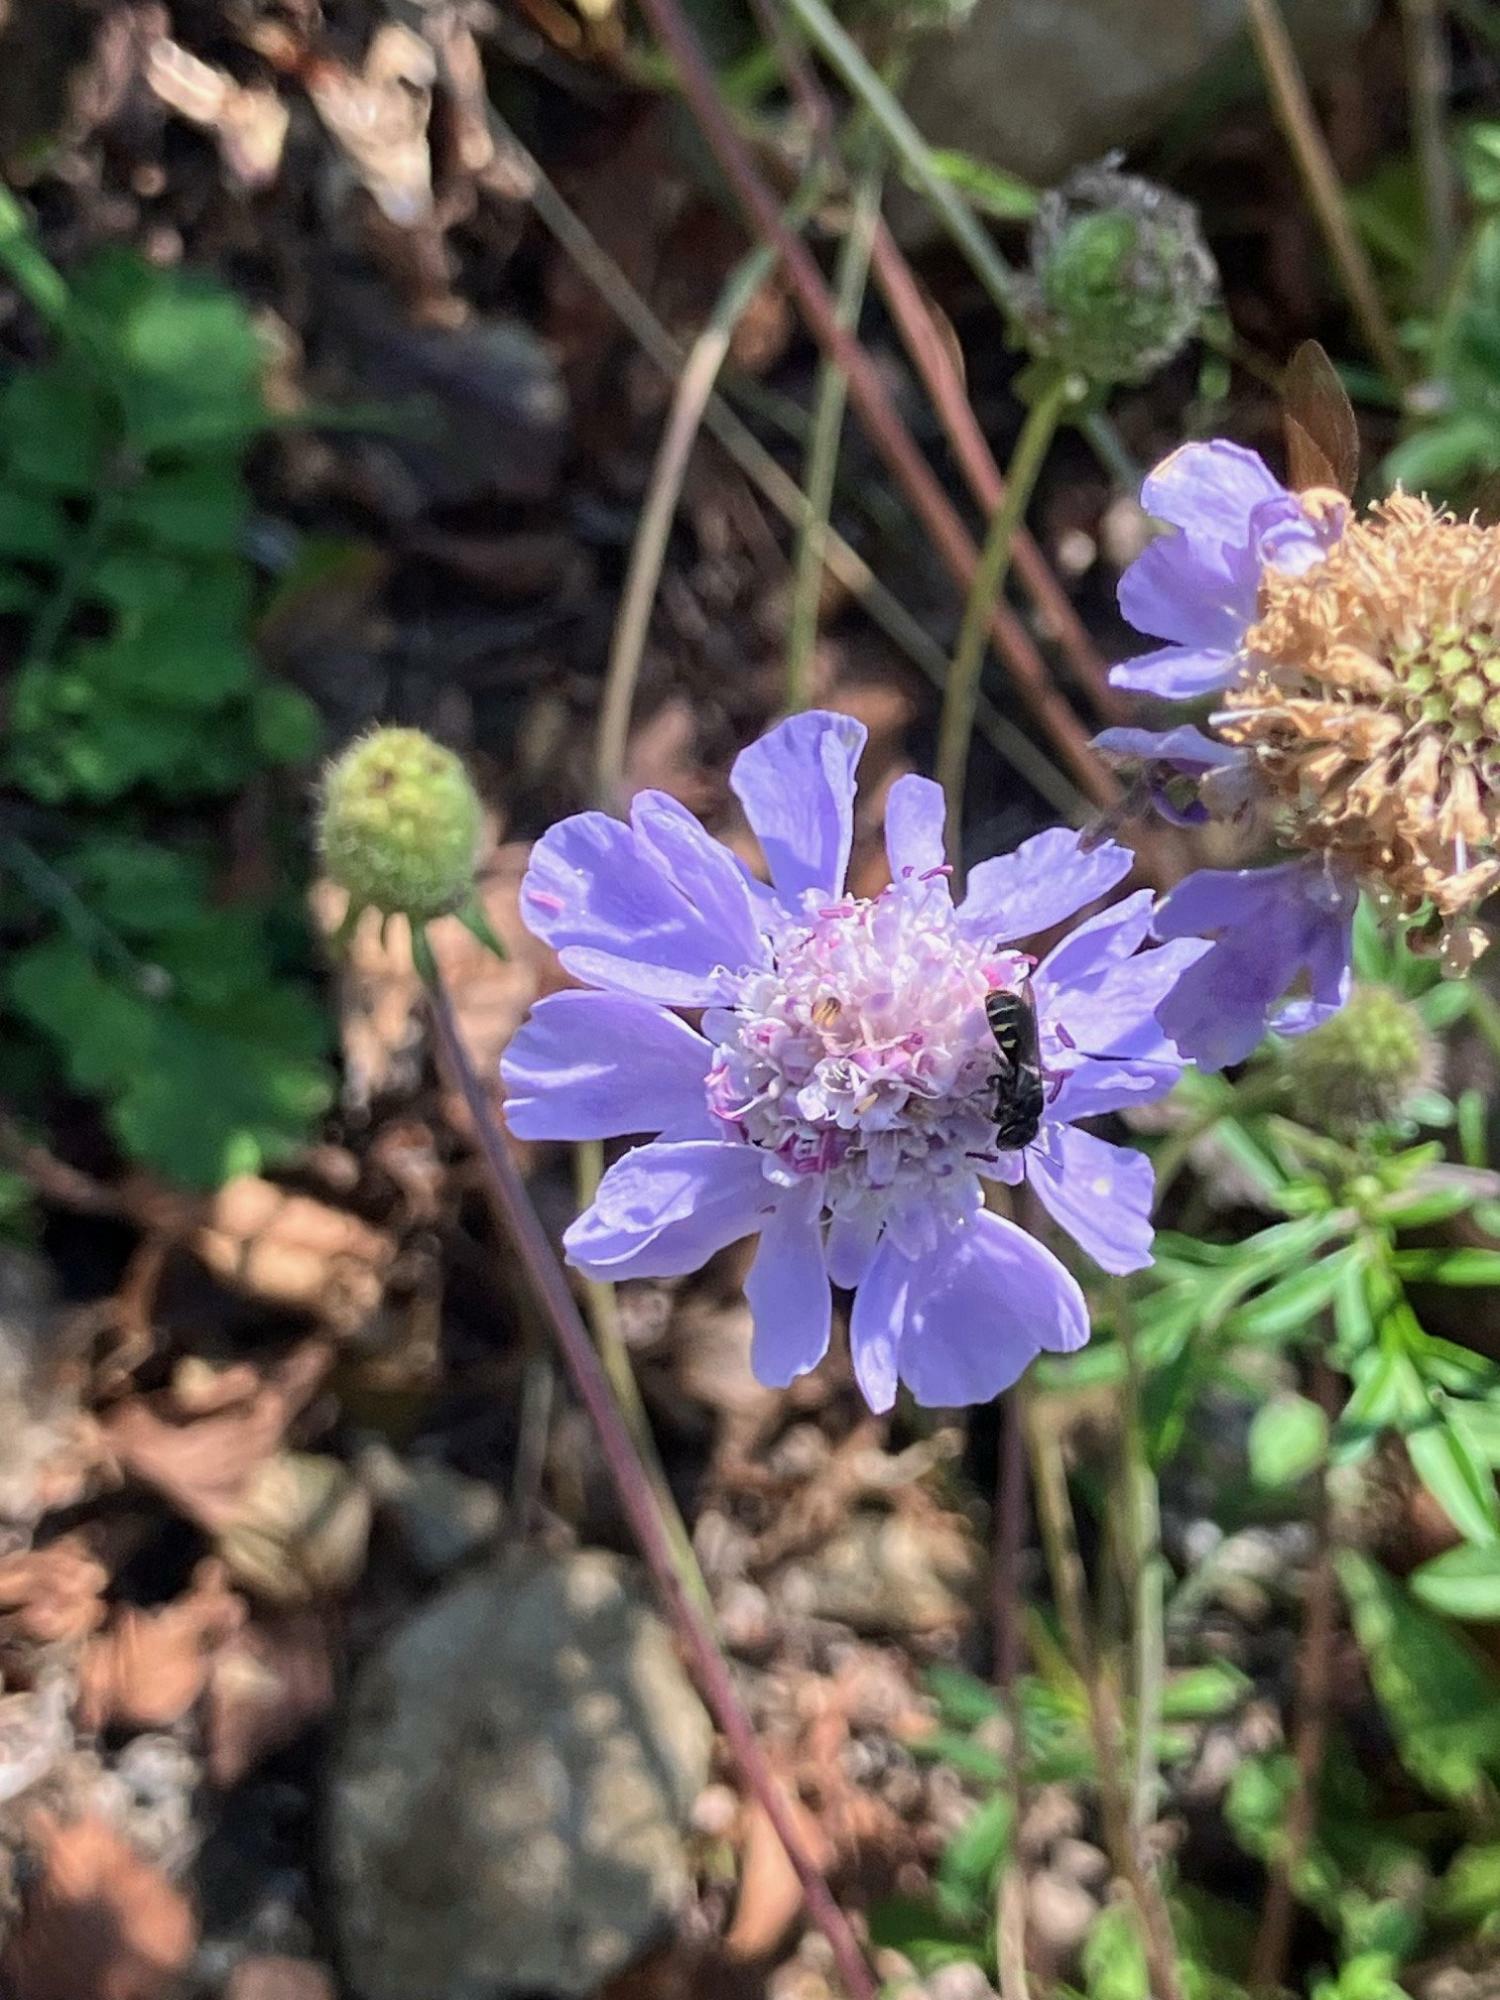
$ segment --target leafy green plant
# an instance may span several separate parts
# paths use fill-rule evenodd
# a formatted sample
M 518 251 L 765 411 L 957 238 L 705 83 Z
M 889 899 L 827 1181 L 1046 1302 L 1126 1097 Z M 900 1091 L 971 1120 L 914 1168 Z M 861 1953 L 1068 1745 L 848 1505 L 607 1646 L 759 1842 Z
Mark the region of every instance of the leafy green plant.
M 250 508 L 243 461 L 268 419 L 260 387 L 261 347 L 244 305 L 218 284 L 113 250 L 93 256 L 67 283 L 42 257 L 8 197 L 0 208 L 0 257 L 49 329 L 51 352 L 0 381 L 0 618 L 14 637 L 6 738 L 0 749 L 0 863 L 6 871 L 0 913 L 9 947 L 1 992 L 11 1015 L 7 1061 L 12 1101 L 45 1105 L 51 1074 L 33 1051 L 53 1049 L 72 1090 L 98 1100 L 121 1149 L 181 1183 L 203 1187 L 292 1152 L 329 1098 L 324 1014 L 292 964 L 301 955 L 297 927 L 273 904 L 221 899 L 208 816 L 269 767 L 302 762 L 317 748 L 318 719 L 303 695 L 263 672 L 251 644 L 257 580 L 243 547 Z

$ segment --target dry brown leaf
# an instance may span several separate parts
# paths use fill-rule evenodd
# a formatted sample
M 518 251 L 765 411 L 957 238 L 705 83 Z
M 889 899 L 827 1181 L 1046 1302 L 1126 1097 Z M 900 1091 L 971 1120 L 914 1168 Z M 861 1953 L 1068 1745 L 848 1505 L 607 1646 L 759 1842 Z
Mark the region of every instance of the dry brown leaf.
M 74 1745 L 69 1718 L 71 1691 L 66 1677 L 57 1674 L 32 1691 L 0 1697 L 0 1805 L 6 1804 L 45 1778 Z
M 37 1876 L 24 1898 L 22 1912 L 0 1955 L 0 1982 L 8 2000 L 162 2000 L 191 1959 L 196 1939 L 195 1921 L 183 1895 L 100 1818 L 91 1814 L 66 1825 L 49 1813 L 32 1813 L 26 1828 Z
M 40 1550 L 18 1552 L 0 1560 L 0 1641 L 20 1640 L 35 1645 L 76 1642 L 96 1631 L 106 1618 L 102 1597 L 110 1575 L 80 1534 L 70 1534 Z
M 268 186 L 278 175 L 290 120 L 289 112 L 277 92 L 265 85 L 241 85 L 226 72 L 197 58 L 168 36 L 153 40 L 146 52 L 143 70 L 145 83 L 170 110 L 213 134 L 229 176 L 247 189 Z
M 245 1619 L 244 1601 L 228 1589 L 221 1564 L 209 1561 L 199 1565 L 187 1594 L 154 1612 L 127 1605 L 119 1608 L 106 1630 L 88 1642 L 79 1661 L 77 1714 L 80 1727 L 93 1732 L 112 1725 L 141 1730 L 169 1727 L 185 1715 L 201 1695 L 217 1652 L 239 1629 Z
M 314 1339 L 301 1344 L 263 1374 L 244 1365 L 229 1372 L 240 1400 L 201 1416 L 184 1415 L 181 1402 L 172 1390 L 159 1397 L 135 1397 L 108 1414 L 102 1426 L 106 1440 L 124 1471 L 159 1490 L 180 1511 L 213 1533 L 235 1519 L 252 1478 L 280 1443 L 290 1422 L 308 1401 L 328 1368 L 332 1351 L 326 1342 Z
M 332 1978 L 325 1968 L 311 1961 L 284 1957 L 259 1956 L 244 1959 L 234 1968 L 224 1989 L 224 2000 L 334 2000 L 335 1989 Z
M 215 1198 L 209 1218 L 193 1239 L 195 1252 L 218 1278 L 278 1308 L 309 1312 L 339 1333 L 350 1334 L 365 1326 L 381 1305 L 386 1278 L 397 1253 L 389 1236 L 353 1215 L 303 1195 L 293 1194 L 259 1177 L 246 1175 L 228 1183 Z
M 243 1628 L 212 1661 L 204 1709 L 204 1730 L 208 1776 L 221 1789 L 231 1788 L 270 1755 L 286 1746 L 331 1708 L 335 1694 L 332 1644 L 324 1616 L 312 1611 L 260 1618 Z
M 320 118 L 357 177 L 388 220 L 405 228 L 427 221 L 433 212 L 432 180 L 428 133 L 436 59 L 424 39 L 395 22 L 386 22 L 372 36 L 361 73 L 329 58 L 305 68 L 302 79 Z
M 313 1454 L 280 1452 L 256 1468 L 234 1513 L 219 1529 L 218 1547 L 234 1578 L 266 1602 L 291 1607 L 344 1594 L 356 1581 L 364 1566 L 372 1512 L 370 1497 L 339 1460 Z
M 803 1890 L 786 1852 L 763 1807 L 757 1802 L 751 1805 L 746 1816 L 739 1892 L 734 1915 L 723 1942 L 726 1956 L 741 1963 L 769 1959 L 784 1939 L 802 1908 Z M 833 1857 L 816 1817 L 788 1794 L 788 1803 L 807 1851 L 817 1866 L 825 1868 Z

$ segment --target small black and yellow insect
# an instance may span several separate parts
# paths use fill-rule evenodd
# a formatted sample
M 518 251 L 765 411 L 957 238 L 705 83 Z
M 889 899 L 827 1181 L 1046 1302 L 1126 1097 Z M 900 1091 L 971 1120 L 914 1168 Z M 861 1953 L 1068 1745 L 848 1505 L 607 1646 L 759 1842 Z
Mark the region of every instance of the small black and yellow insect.
M 1046 1100 L 1046 1086 L 1041 1064 L 1039 1032 L 1035 999 L 1029 982 L 1024 982 L 1018 990 L 1000 989 L 988 993 L 985 1004 L 986 1020 L 1002 1058 L 995 1082 L 994 1114 L 997 1142 L 1002 1149 L 1020 1149 L 1032 1144 L 1038 1133 Z

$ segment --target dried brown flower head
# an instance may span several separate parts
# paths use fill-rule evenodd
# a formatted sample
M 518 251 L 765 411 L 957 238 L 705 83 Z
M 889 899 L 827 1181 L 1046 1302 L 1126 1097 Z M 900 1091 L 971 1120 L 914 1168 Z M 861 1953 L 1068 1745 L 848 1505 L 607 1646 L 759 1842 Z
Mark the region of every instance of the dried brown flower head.
M 1398 493 L 1352 523 L 1324 559 L 1297 576 L 1269 566 L 1262 575 L 1258 621 L 1247 634 L 1245 672 L 1226 693 L 1216 727 L 1227 741 L 1249 748 L 1293 844 L 1328 853 L 1348 866 L 1381 901 L 1410 917 L 1429 904 L 1440 921 L 1444 955 L 1455 967 L 1471 961 L 1483 944 L 1476 927 L 1465 921 L 1500 881 L 1500 531 L 1438 512 L 1427 501 Z

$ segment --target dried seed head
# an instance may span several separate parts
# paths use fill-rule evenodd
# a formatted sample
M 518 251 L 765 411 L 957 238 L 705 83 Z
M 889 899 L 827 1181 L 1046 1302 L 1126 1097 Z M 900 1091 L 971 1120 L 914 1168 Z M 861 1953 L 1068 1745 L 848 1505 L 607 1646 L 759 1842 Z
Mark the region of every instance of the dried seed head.
M 1437 919 L 1433 942 L 1455 966 L 1472 961 L 1483 940 L 1469 918 L 1500 881 L 1500 529 L 1458 520 L 1400 493 L 1352 523 L 1322 561 L 1296 575 L 1268 567 L 1262 578 L 1258 621 L 1246 636 L 1246 668 L 1215 720 L 1222 737 L 1251 751 L 1292 843 L 1331 854 L 1352 869 L 1379 900 L 1412 918 L 1429 904 Z
M 1298 1115 L 1313 1127 L 1340 1137 L 1396 1122 L 1417 1092 L 1436 1083 L 1439 1065 L 1435 1042 L 1413 1005 L 1389 987 L 1357 987 L 1342 1010 L 1329 1021 L 1289 1044 L 1284 1061 Z
M 1031 235 L 1031 326 L 1038 350 L 1101 384 L 1141 381 L 1165 365 L 1194 336 L 1217 289 L 1217 271 L 1192 206 L 1149 180 L 1119 172 L 1111 160 L 1079 171 L 1043 197 Z
M 326 769 L 318 831 L 320 848 L 328 875 L 349 892 L 352 910 L 373 907 L 384 914 L 401 913 L 417 924 L 452 911 L 470 897 L 482 827 L 481 805 L 461 760 L 417 729 L 380 728 L 353 743 Z

